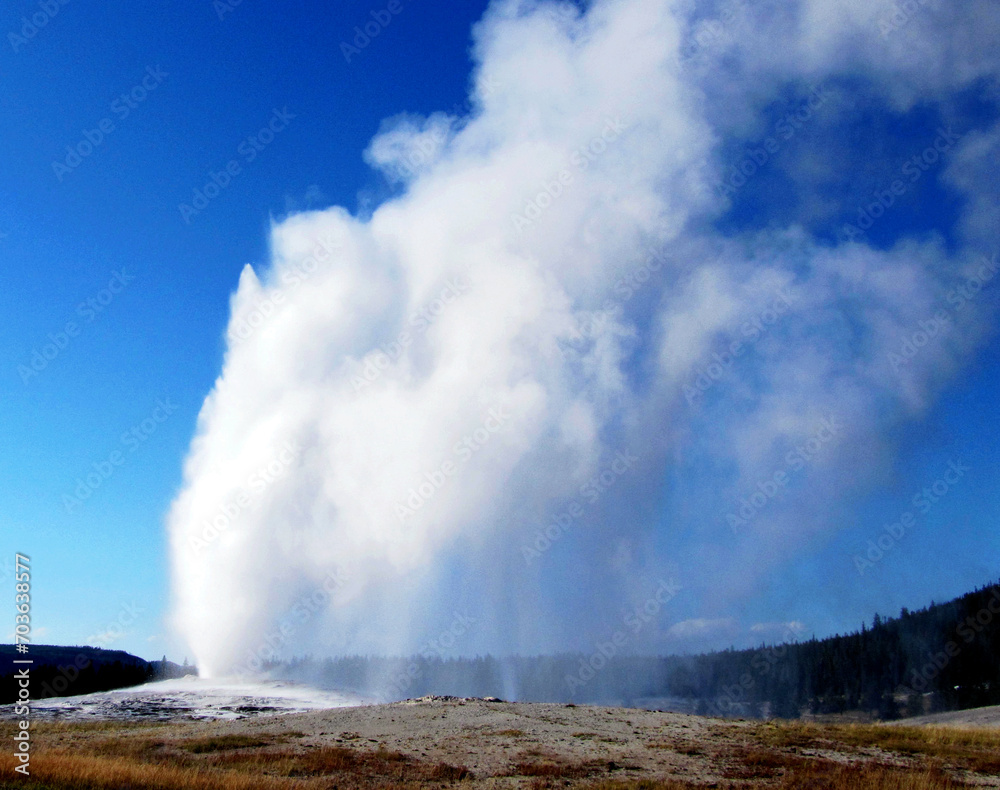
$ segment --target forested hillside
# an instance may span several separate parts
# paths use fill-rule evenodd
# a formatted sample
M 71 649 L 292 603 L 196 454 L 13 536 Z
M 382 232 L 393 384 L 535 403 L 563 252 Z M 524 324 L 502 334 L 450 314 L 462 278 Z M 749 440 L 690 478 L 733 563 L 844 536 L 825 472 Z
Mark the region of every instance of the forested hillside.
M 801 712 L 822 713 L 864 710 L 885 718 L 1000 703 L 1000 586 L 993 584 L 948 602 L 913 611 L 903 610 L 897 618 L 875 617 L 872 625 L 852 634 L 782 646 L 710 654 L 697 657 L 689 667 L 678 663 L 667 675 L 666 683 L 672 695 L 700 700 L 704 712 L 754 711 L 766 702 L 776 715 L 791 717 Z
M 0 645 L 0 704 L 8 704 L 16 701 L 18 688 L 13 674 L 25 666 L 11 663 L 16 659 L 30 659 L 29 671 L 31 700 L 57 696 L 69 696 L 133 686 L 155 680 L 197 672 L 193 667 L 183 667 L 167 660 L 149 662 L 123 651 L 83 646 L 74 647 L 31 644 L 28 655 L 18 654 L 14 645 Z
M 928 712 L 1000 703 L 1000 586 L 993 584 L 948 602 L 913 611 L 903 610 L 898 617 L 875 616 L 872 624 L 852 634 L 745 650 L 730 650 L 689 657 L 647 657 L 622 655 L 613 644 L 597 645 L 591 655 L 458 659 L 444 659 L 431 652 L 409 658 L 349 657 L 319 661 L 308 658 L 270 667 L 274 672 L 311 682 L 397 699 L 432 694 L 502 697 L 507 699 L 627 704 L 726 716 L 772 716 L 791 718 L 809 714 L 861 711 L 885 719 Z

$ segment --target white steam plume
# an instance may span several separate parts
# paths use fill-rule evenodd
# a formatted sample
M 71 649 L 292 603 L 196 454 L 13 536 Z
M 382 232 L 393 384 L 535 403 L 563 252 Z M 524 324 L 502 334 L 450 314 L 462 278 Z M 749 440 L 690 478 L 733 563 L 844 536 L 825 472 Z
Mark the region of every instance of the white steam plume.
M 373 142 L 367 159 L 395 179 L 406 176 L 405 191 L 362 221 L 337 208 L 293 215 L 272 228 L 272 261 L 259 274 L 247 265 L 234 295 L 224 370 L 202 409 L 181 492 L 170 513 L 176 625 L 206 676 L 245 670 L 282 617 L 318 589 L 336 590 L 284 651 L 407 652 L 448 623 L 460 601 L 476 620 L 460 650 L 527 651 L 582 647 L 617 601 L 632 600 L 665 562 L 658 549 L 663 472 L 672 465 L 711 457 L 715 486 L 731 499 L 769 473 L 788 448 L 834 413 L 841 434 L 810 472 L 816 479 L 809 506 L 774 505 L 751 540 L 734 537 L 726 554 L 677 559 L 682 575 L 728 580 L 714 595 L 737 600 L 771 564 L 832 526 L 821 503 L 866 486 L 891 452 L 886 429 L 923 409 L 982 337 L 983 310 L 965 312 L 961 327 L 897 372 L 886 363 L 888 350 L 942 302 L 952 278 L 975 260 L 972 248 L 950 255 L 936 238 L 906 241 L 885 252 L 854 242 L 831 248 L 796 226 L 726 239 L 710 223 L 726 207 L 714 187 L 724 168 L 718 153 L 721 137 L 753 117 L 771 97 L 758 94 L 757 72 L 774 88 L 854 71 L 878 80 L 902 103 L 919 76 L 909 58 L 877 51 L 876 11 L 839 12 L 842 1 L 781 3 L 797 10 L 754 21 L 749 3 L 736 20 L 740 35 L 719 46 L 719 68 L 677 60 L 699 20 L 667 0 L 605 0 L 585 11 L 548 3 L 497 2 L 476 30 L 477 85 L 469 118 L 400 119 Z M 743 326 L 773 309 L 780 298 L 783 318 L 735 365 L 729 381 L 691 400 L 689 384 Z M 577 499 L 586 506 L 566 536 L 562 565 L 547 556 L 528 562 L 522 551 L 538 527 Z M 951 175 L 958 189 L 979 190 L 974 162 L 990 157 L 990 146 L 978 138 Z M 594 500 L 579 493 L 590 478 L 612 466 L 611 485 Z M 923 64 L 954 60 L 952 47 L 934 48 L 929 32 Z M 980 56 L 963 73 L 969 82 L 996 68 Z M 724 522 L 712 512 L 687 524 L 711 532 Z M 785 37 L 780 56 L 768 57 L 775 30 Z M 941 91 L 946 80 L 931 69 L 930 88 Z

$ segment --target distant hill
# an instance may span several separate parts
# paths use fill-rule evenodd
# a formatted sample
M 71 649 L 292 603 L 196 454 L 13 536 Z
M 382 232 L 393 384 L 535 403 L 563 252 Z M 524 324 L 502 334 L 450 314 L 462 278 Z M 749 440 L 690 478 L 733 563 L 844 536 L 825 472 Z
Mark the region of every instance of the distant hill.
M 126 652 L 85 646 L 57 646 L 31 644 L 27 655 L 17 653 L 15 645 L 0 645 L 0 705 L 15 702 L 17 689 L 14 679 L 15 672 L 25 666 L 29 668 L 31 700 L 55 696 L 69 696 L 116 689 L 197 672 L 193 667 L 182 666 L 166 660 L 150 662 Z M 31 665 L 14 665 L 13 659 L 32 659 Z
M 720 716 L 797 718 L 801 716 L 855 712 L 882 719 L 1000 704 L 1000 582 L 949 601 L 886 619 L 876 614 L 872 624 L 850 634 L 793 643 L 688 656 L 651 657 L 627 655 L 613 642 L 597 645 L 594 653 L 530 657 L 443 659 L 432 654 L 407 658 L 349 657 L 321 660 L 307 658 L 268 667 L 274 675 L 395 699 L 425 695 L 492 696 L 526 701 L 622 704 Z

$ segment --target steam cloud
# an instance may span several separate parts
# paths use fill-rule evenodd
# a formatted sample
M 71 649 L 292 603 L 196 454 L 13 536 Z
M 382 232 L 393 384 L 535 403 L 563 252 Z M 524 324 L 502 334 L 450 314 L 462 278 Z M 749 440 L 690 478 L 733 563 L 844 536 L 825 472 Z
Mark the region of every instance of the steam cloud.
M 403 187 L 365 220 L 339 208 L 295 214 L 273 226 L 271 263 L 244 269 L 232 301 L 225 367 L 203 407 L 179 494 L 168 517 L 174 573 L 174 621 L 207 677 L 244 671 L 264 645 L 283 653 L 404 653 L 447 630 L 457 612 L 471 623 L 454 648 L 462 653 L 591 649 L 623 608 L 640 603 L 668 576 L 705 601 L 706 624 L 751 592 L 770 569 L 837 527 L 829 504 L 875 484 L 892 457 L 893 427 L 921 413 L 984 339 L 993 299 L 975 299 L 905 364 L 891 365 L 889 354 L 944 307 L 954 286 L 980 269 L 996 229 L 997 129 L 964 133 L 940 168 L 943 182 L 967 197 L 956 246 L 930 233 L 879 250 L 866 240 L 832 242 L 814 231 L 825 208 L 802 205 L 804 220 L 744 233 L 716 229 L 732 197 L 717 188 L 752 142 L 772 133 L 767 108 L 783 90 L 801 103 L 819 85 L 826 99 L 810 120 L 818 135 L 848 115 L 858 94 L 903 112 L 921 97 L 950 114 L 953 94 L 997 75 L 997 8 L 988 2 L 918 7 L 904 27 L 884 35 L 890 0 L 806 0 L 720 5 L 648 0 L 599 0 L 586 10 L 544 2 L 496 2 L 474 32 L 476 67 L 468 117 L 396 118 L 372 142 L 366 159 Z M 809 490 L 767 501 L 744 530 L 725 517 L 778 470 Z M 781 163 L 800 190 L 838 155 L 790 141 Z M 687 557 L 670 554 L 671 535 L 682 530 L 704 537 L 704 550 Z M 633 647 L 670 648 L 666 625 L 645 630 Z M 269 637 L 294 610 L 301 616 L 293 641 Z M 826 418 L 836 427 L 833 440 L 809 444 Z M 805 449 L 802 464 L 788 461 L 797 446 Z

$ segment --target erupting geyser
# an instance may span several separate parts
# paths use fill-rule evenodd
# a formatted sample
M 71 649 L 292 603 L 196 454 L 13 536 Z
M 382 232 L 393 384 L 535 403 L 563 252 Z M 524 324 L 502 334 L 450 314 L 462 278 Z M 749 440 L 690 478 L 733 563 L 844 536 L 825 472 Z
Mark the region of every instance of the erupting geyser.
M 393 118 L 370 145 L 367 161 L 406 184 L 366 220 L 338 208 L 293 215 L 273 226 L 271 260 L 257 270 L 246 265 L 234 296 L 224 369 L 204 405 L 185 469 L 185 484 L 170 513 L 176 625 L 207 677 L 252 671 L 266 655 L 325 651 L 387 653 L 414 652 L 462 615 L 470 625 L 452 641 L 458 653 L 591 649 L 624 608 L 655 593 L 669 564 L 682 590 L 735 602 L 775 563 L 835 526 L 824 503 L 864 489 L 872 460 L 888 451 L 887 428 L 923 406 L 980 336 L 983 304 L 954 317 L 958 329 L 895 371 L 885 361 L 903 336 L 934 311 L 956 273 L 976 268 L 974 221 L 957 253 L 930 237 L 879 250 L 864 243 L 818 241 L 800 226 L 724 236 L 712 224 L 734 196 L 716 188 L 732 163 L 722 143 L 756 135 L 755 120 L 779 86 L 826 82 L 823 112 L 838 113 L 837 74 L 881 70 L 904 92 L 924 71 L 903 56 L 883 53 L 876 25 L 861 37 L 858 18 L 879 12 L 826 0 L 777 4 L 800 9 L 801 22 L 773 35 L 787 17 L 746 4 L 730 21 L 734 35 L 716 39 L 718 73 L 701 68 L 691 52 L 695 13 L 667 0 L 601 0 L 582 13 L 569 4 L 497 2 L 475 32 L 475 81 L 466 117 Z M 769 498 L 751 537 L 729 534 L 725 549 L 674 557 L 668 546 L 675 531 L 701 532 L 710 543 L 726 528 L 725 514 L 782 468 L 789 451 L 807 442 L 830 419 L 841 431 L 796 472 L 811 481 L 809 498 Z M 698 469 L 679 506 L 664 481 L 681 464 Z M 978 163 L 994 155 L 983 145 L 967 153 L 954 180 L 974 179 Z M 667 647 L 663 628 L 650 626 L 630 649 Z M 724 94 L 742 109 L 720 118 L 710 99 Z

